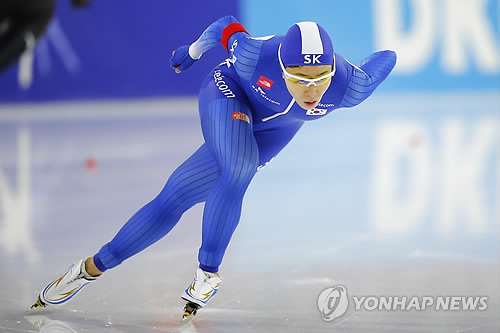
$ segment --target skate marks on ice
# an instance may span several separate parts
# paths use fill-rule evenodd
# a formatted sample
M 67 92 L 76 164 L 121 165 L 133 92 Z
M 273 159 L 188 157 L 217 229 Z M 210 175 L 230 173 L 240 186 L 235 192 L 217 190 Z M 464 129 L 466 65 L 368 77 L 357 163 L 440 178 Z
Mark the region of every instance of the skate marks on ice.
M 496 313 L 498 309 L 497 270 L 488 265 L 421 265 L 417 263 L 400 266 L 368 265 L 360 263 L 346 266 L 335 264 L 331 267 L 316 265 L 298 265 L 290 269 L 265 272 L 252 272 L 252 267 L 236 271 L 229 268 L 224 271 L 224 284 L 219 295 L 206 307 L 200 310 L 190 323 L 180 326 L 184 302 L 180 297 L 180 292 L 192 276 L 191 254 L 181 251 L 174 257 L 160 258 L 163 249 L 159 247 L 150 255 L 118 268 L 83 292 L 70 303 L 61 307 L 48 307 L 28 315 L 25 311 L 50 274 L 40 271 L 21 274 L 27 279 L 15 279 L 19 274 L 9 273 L 17 270 L 5 260 L 7 271 L 0 278 L 0 298 L 5 301 L 0 304 L 0 333 L 38 332 L 47 333 L 89 332 L 100 333 L 113 331 L 129 333 L 190 332 L 206 333 L 211 332 L 288 332 L 331 332 L 337 330 L 364 332 L 382 331 L 387 332 L 416 331 L 434 333 L 454 332 L 469 333 L 473 332 L 498 333 L 500 326 Z M 350 295 L 421 295 L 426 292 L 430 295 L 489 295 L 491 300 L 487 312 L 470 312 L 414 311 L 406 312 L 354 311 L 353 303 L 344 315 L 330 322 L 323 322 L 317 306 L 318 296 L 325 288 L 344 284 Z M 48 262 L 46 269 L 57 272 L 62 264 Z M 167 279 L 172 267 L 178 268 L 177 273 Z M 138 278 L 133 278 L 135 271 L 143 272 Z
M 100 320 L 93 318 L 89 318 L 83 313 L 76 311 L 51 311 L 46 309 L 40 310 L 38 314 L 28 314 L 23 317 L 24 320 L 19 320 L 5 326 L 0 326 L 0 332 L 4 331 L 9 333 L 20 332 L 63 333 L 90 332 L 95 333 L 109 332 L 110 330 L 121 332 L 152 332 L 191 333 L 220 331 L 221 332 L 238 330 L 238 325 L 232 320 L 226 321 L 221 318 L 231 318 L 232 313 L 238 312 L 242 315 L 241 311 L 217 309 L 208 310 L 206 316 L 197 316 L 192 319 L 181 322 L 178 315 L 181 308 L 174 308 L 166 310 L 165 320 L 161 320 L 154 322 L 140 324 L 141 319 L 132 320 L 130 324 L 123 323 L 123 320 L 114 320 L 112 315 L 103 315 L 108 317 L 108 320 Z M 177 318 L 175 318 L 169 315 L 175 313 Z M 129 314 L 129 318 L 137 315 Z M 215 316 L 215 320 L 209 317 Z M 249 327 L 247 324 L 242 327 Z
M 175 278 L 165 285 L 164 274 L 157 274 L 156 270 L 148 271 L 145 265 L 139 265 L 153 281 L 142 280 L 128 283 L 121 276 L 131 276 L 128 269 L 123 270 L 124 275 L 110 276 L 107 281 L 88 289 L 80 297 L 64 307 L 39 309 L 32 314 L 25 314 L 26 306 L 37 292 L 31 283 L 4 281 L 5 288 L 0 294 L 5 301 L 0 307 L 0 333 L 39 332 L 65 333 L 82 332 L 103 333 L 112 331 L 129 333 L 190 332 L 204 333 L 213 332 L 331 332 L 337 330 L 364 332 L 382 331 L 387 332 L 416 331 L 426 332 L 497 333 L 500 326 L 500 322 L 495 315 L 498 305 L 493 304 L 496 293 L 492 293 L 491 313 L 470 313 L 428 311 L 424 312 L 385 312 L 353 311 L 352 307 L 342 316 L 331 322 L 323 322 L 316 304 L 318 295 L 325 286 L 344 284 L 351 293 L 360 295 L 370 292 L 374 295 L 395 294 L 406 292 L 417 294 L 425 285 L 407 278 L 421 268 L 415 269 L 406 276 L 384 268 L 382 276 L 371 271 L 352 268 L 342 270 L 338 268 L 336 273 L 315 272 L 304 267 L 287 276 L 277 272 L 266 274 L 266 278 L 257 278 L 257 274 L 249 272 L 227 272 L 224 286 L 218 298 L 206 308 L 201 309 L 191 322 L 181 325 L 183 303 L 177 292 L 177 287 L 185 282 L 183 277 Z M 448 289 L 435 278 L 437 286 L 433 294 L 447 293 Z M 465 294 L 478 293 L 480 289 L 464 289 Z M 150 290 L 160 290 L 156 298 L 150 297 Z M 190 270 L 183 268 L 179 275 L 190 275 Z M 490 272 L 486 270 L 481 275 L 488 276 Z M 444 280 L 446 275 L 441 271 L 440 275 Z M 236 288 L 241 283 L 245 288 Z M 139 295 L 148 295 L 143 300 Z

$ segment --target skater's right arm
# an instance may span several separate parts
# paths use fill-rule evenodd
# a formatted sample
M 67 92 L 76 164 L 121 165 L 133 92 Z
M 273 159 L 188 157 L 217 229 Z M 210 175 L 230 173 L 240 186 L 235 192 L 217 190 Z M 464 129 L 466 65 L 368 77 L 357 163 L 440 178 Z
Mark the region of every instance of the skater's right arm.
M 189 45 L 182 46 L 176 49 L 172 54 L 171 63 L 171 67 L 180 72 L 187 70 L 193 63 L 201 57 L 203 53 L 221 43 L 229 52 L 228 47 L 231 37 L 238 34 L 242 34 L 246 37 L 248 34 L 242 25 L 232 16 L 225 16 L 210 25 L 201 35 L 196 41 Z

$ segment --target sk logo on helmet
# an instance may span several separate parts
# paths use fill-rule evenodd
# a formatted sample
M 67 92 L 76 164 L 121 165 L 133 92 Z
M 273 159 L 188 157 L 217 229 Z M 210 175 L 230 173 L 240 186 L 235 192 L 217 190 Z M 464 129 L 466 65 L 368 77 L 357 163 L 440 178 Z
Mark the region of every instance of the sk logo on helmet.
M 311 55 L 307 54 L 309 55 L 304 55 L 304 64 L 321 64 L 321 61 L 319 59 L 321 56 L 321 54 L 317 55 Z

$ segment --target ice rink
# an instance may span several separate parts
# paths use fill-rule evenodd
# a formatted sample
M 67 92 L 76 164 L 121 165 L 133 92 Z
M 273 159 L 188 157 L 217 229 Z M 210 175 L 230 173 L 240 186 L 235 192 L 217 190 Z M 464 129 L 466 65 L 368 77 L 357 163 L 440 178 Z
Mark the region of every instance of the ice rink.
M 131 215 L 160 191 L 170 173 L 202 143 L 195 99 L 157 99 L 0 105 L 0 333 L 37 332 L 358 332 L 500 332 L 499 122 L 500 97 L 498 93 L 433 94 L 380 94 L 353 110 L 338 110 L 321 121 L 308 122 L 295 139 L 271 163 L 258 172 L 249 189 L 244 202 L 242 218 L 221 266 L 222 286 L 214 300 L 187 325 L 179 327 L 184 304 L 179 295 L 189 285 L 197 265 L 197 252 L 200 245 L 202 204 L 188 211 L 170 234 L 156 244 L 108 272 L 64 306 L 25 313 L 43 287 L 63 273 L 74 260 L 92 255 L 110 240 Z M 381 310 L 357 309 L 351 297 L 487 297 L 487 310 L 436 310 L 432 305 L 424 310 Z M 350 299 L 346 313 L 330 322 L 324 321 L 318 308 L 318 297 L 325 288 L 344 285 Z

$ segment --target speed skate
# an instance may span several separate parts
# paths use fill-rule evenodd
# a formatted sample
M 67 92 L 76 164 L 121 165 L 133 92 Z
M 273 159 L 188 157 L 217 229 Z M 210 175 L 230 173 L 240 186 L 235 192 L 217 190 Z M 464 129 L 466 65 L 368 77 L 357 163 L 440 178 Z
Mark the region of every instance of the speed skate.
M 97 280 L 97 277 L 93 277 L 88 274 L 85 269 L 85 259 L 80 259 L 68 268 L 68 270 L 61 276 L 46 286 L 39 295 L 37 301 L 30 307 L 29 311 L 41 308 L 45 308 L 49 305 L 60 305 L 69 301 L 87 285 Z
M 223 279 L 217 273 L 213 273 L 204 271 L 200 268 L 198 268 L 195 273 L 194 280 L 184 292 L 181 297 L 183 300 L 187 301 L 182 318 L 182 322 L 186 322 L 192 319 L 197 314 L 198 310 L 205 306 L 216 294 Z

